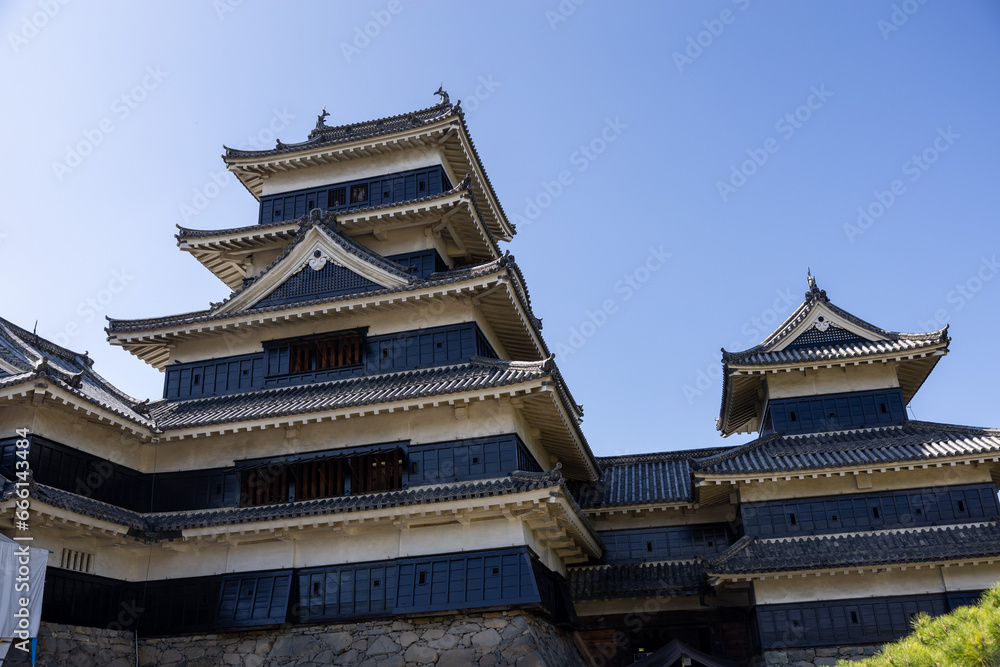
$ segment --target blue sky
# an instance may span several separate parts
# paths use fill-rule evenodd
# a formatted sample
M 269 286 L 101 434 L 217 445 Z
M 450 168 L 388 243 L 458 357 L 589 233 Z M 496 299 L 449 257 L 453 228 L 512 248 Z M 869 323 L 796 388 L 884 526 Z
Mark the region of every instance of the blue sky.
M 752 347 L 802 301 L 809 266 L 834 303 L 875 324 L 896 331 L 925 331 L 951 324 L 952 349 L 910 405 L 916 419 L 1000 427 L 994 380 L 1000 373 L 996 350 L 1000 287 L 1000 186 L 1000 4 L 986 1 L 763 2 L 756 0 L 696 2 L 351 2 L 266 2 L 262 0 L 146 3 L 33 1 L 0 4 L 5 210 L 0 227 L 5 270 L 0 315 L 74 349 L 90 351 L 99 372 L 135 397 L 159 397 L 162 375 L 104 340 L 104 319 L 155 316 L 200 309 L 227 296 L 225 286 L 174 244 L 175 225 L 219 229 L 255 223 L 256 202 L 237 181 L 222 174 L 221 145 L 251 147 L 303 140 L 325 105 L 333 126 L 432 106 L 439 83 L 463 103 L 472 135 L 504 208 L 521 225 L 509 248 L 526 274 L 534 307 L 575 398 L 586 407 L 585 431 L 597 455 L 736 444 L 747 436 L 720 439 L 714 427 L 720 401 L 720 350 Z

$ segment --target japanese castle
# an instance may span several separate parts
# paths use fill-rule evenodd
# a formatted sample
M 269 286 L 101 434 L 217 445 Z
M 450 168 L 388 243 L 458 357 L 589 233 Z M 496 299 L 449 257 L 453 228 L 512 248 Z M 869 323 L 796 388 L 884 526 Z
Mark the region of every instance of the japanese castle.
M 176 242 L 233 291 L 224 301 L 184 314 L 108 321 L 108 340 L 164 374 L 163 398 L 137 401 L 97 374 L 90 360 L 0 318 L 0 534 L 18 538 L 16 483 L 30 479 L 30 544 L 49 550 L 36 661 L 56 665 L 73 656 L 113 665 L 317 664 L 416 665 L 695 665 L 830 664 L 830 658 L 868 653 L 908 632 L 914 613 L 940 614 L 970 602 L 1000 578 L 1000 430 L 911 420 L 905 408 L 950 347 L 948 332 L 898 333 L 868 323 L 833 304 L 811 275 L 802 304 L 757 347 L 724 355 L 719 433 L 753 438 L 741 444 L 677 451 L 669 440 L 647 444 L 659 453 L 597 458 L 583 434 L 582 413 L 546 345 L 522 272 L 504 246 L 515 235 L 474 146 L 461 107 L 440 90 L 438 104 L 412 113 L 333 127 L 324 111 L 306 140 L 255 152 L 225 148 L 224 163 L 259 203 L 258 219 L 232 229 L 179 229 Z

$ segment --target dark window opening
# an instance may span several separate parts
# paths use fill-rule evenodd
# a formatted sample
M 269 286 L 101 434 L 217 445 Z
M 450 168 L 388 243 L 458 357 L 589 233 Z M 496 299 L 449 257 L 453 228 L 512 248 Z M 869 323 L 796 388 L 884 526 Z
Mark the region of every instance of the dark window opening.
M 200 384 L 200 376 L 199 374 L 195 374 L 193 380 L 193 384 L 196 385 Z
M 880 410 L 882 414 L 888 413 L 887 412 L 887 408 L 885 403 L 884 402 L 880 404 Z
M 922 510 L 919 508 L 918 507 L 915 511 L 915 514 L 920 515 L 922 514 Z
M 800 621 L 798 620 L 794 620 L 792 621 L 793 627 L 800 627 L 801 625 Z
M 362 364 L 362 356 L 361 335 L 356 332 L 349 332 L 321 338 L 289 343 L 289 374 L 294 374 L 333 369 Z
M 478 464 L 479 462 L 479 458 L 477 457 L 473 457 L 472 459 L 472 463 L 474 464 Z
M 312 589 L 312 594 L 313 596 L 317 596 L 321 594 L 321 587 L 320 582 L 313 582 Z
M 241 506 L 256 506 L 316 499 L 390 491 L 402 489 L 403 460 L 401 449 L 359 455 L 282 464 L 277 463 L 248 470 L 241 474 Z
M 646 548 L 647 552 L 652 552 L 652 543 L 651 541 L 647 541 L 646 544 Z
M 216 488 L 215 493 L 217 494 L 221 494 L 222 492 L 222 484 L 220 483 L 218 484 L 216 484 Z
M 418 585 L 422 585 L 426 584 L 426 572 L 422 571 L 418 573 Z
M 965 511 L 964 501 L 960 500 L 958 502 L 957 500 L 957 505 L 958 511 L 963 512 Z
M 282 214 L 282 213 L 281 209 L 276 209 L 274 212 L 274 214 L 275 218 L 280 219 L 280 217 Z
M 376 588 L 380 587 L 380 580 L 376 579 L 372 582 L 373 587 Z
M 835 413 L 832 413 L 832 412 L 828 414 L 828 418 L 831 419 L 835 419 L 836 417 Z
M 838 516 L 836 515 L 832 515 L 831 518 L 832 521 L 838 521 Z
M 873 507 L 872 510 L 873 518 L 877 519 L 880 518 L 879 511 L 877 507 Z
M 858 619 L 857 612 L 851 610 L 850 615 L 852 624 L 856 624 L 859 622 Z
M 346 203 L 346 193 L 345 188 L 336 188 L 328 191 L 328 208 L 333 208 L 345 205 Z
M 242 375 L 246 376 L 247 375 L 249 374 L 249 370 L 248 369 L 244 369 L 243 371 L 242 369 Z
M 789 515 L 790 521 L 790 525 L 797 525 L 796 516 L 793 512 Z
M 350 202 L 351 204 L 367 202 L 368 198 L 368 189 L 366 184 L 360 184 L 351 186 L 351 198 Z
M 492 575 L 498 575 L 499 573 L 499 568 L 497 567 L 493 567 L 492 570 Z
M 383 198 L 387 199 L 391 197 L 391 191 L 387 190 L 384 190 L 383 193 Z
M 790 421 L 794 422 L 797 421 L 796 418 L 796 414 L 793 410 L 789 413 L 789 417 Z
M 411 474 L 417 474 L 418 472 L 418 463 L 416 462 L 412 462 L 411 465 Z
M 310 200 L 307 203 L 307 210 L 311 211 L 311 210 L 315 208 L 314 203 L 314 201 Z
M 423 192 L 426 188 L 426 182 L 422 180 L 418 182 L 418 190 Z

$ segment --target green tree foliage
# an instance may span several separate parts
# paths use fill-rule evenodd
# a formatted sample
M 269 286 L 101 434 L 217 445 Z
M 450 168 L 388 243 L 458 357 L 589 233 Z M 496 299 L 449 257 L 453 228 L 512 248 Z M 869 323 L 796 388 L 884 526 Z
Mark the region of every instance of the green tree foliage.
M 838 663 L 839 667 L 1000 667 L 1000 583 L 984 594 L 978 604 L 961 607 L 946 615 L 935 617 L 922 613 L 913 618 L 913 633 L 885 647 L 873 657 L 856 662 L 842 661 Z

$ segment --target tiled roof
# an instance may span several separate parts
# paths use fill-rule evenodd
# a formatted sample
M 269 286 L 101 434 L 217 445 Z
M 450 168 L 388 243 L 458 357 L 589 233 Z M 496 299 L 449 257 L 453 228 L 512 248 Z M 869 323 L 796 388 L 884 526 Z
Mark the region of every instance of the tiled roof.
M 789 348 L 773 352 L 763 351 L 757 348 L 737 353 L 730 353 L 723 351 L 723 362 L 732 365 L 761 366 L 836 361 L 877 355 L 896 354 L 907 354 L 946 343 L 948 338 L 946 329 L 928 334 L 899 334 L 896 340 L 870 341 L 862 343 L 849 343 L 800 348 Z
M 23 372 L 0 377 L 0 388 L 19 385 L 39 380 L 56 385 L 63 390 L 140 426 L 152 429 L 152 422 L 145 413 L 143 405 L 116 388 L 93 370 L 93 361 L 85 354 L 80 354 L 57 345 L 0 318 L 0 349 L 6 362 Z
M 690 463 L 693 458 L 713 455 L 731 448 L 713 448 L 709 449 L 690 450 L 609 457 L 599 457 L 597 461 L 602 473 L 599 481 L 575 486 L 575 494 L 582 507 L 590 509 L 690 501 L 692 497 Z
M 910 401 L 943 354 L 948 352 L 948 327 L 930 333 L 898 333 L 877 327 L 830 303 L 825 291 L 818 288 L 811 274 L 804 302 L 781 324 L 759 344 L 747 350 L 735 352 L 722 350 L 723 383 L 717 428 L 725 437 L 734 433 L 752 431 L 759 427 L 758 398 L 766 381 L 760 370 L 776 366 L 804 367 L 823 364 L 856 364 L 868 361 L 898 360 L 897 375 L 906 402 Z
M 292 304 L 277 305 L 253 309 L 254 315 L 304 306 L 323 304 L 369 296 L 379 296 L 419 289 L 424 287 L 445 285 L 496 272 L 509 266 L 514 267 L 513 257 L 509 255 L 479 265 L 432 274 L 427 279 L 399 287 L 382 289 L 303 301 Z M 119 319 L 107 318 L 109 323 L 106 330 L 109 334 L 148 330 L 154 328 L 206 322 L 233 317 L 239 313 L 215 313 L 213 308 L 181 314 L 154 318 L 134 319 Z
M 432 122 L 462 114 L 459 105 L 452 105 L 446 100 L 434 106 L 416 111 L 378 119 L 332 127 L 320 125 L 310 132 L 308 140 L 304 142 L 289 144 L 278 141 L 275 148 L 264 150 L 242 150 L 225 147 L 225 159 L 264 158 L 324 146 L 328 146 L 400 132 Z
M 1000 557 L 1000 523 L 994 521 L 989 523 L 899 531 L 895 530 L 827 536 L 816 536 L 776 539 L 762 539 L 746 536 L 735 543 L 731 549 L 721 556 L 708 562 L 705 568 L 709 574 L 744 574 L 866 567 L 882 565 L 979 559 Z
M 208 527 L 329 515 L 462 500 L 493 497 L 557 487 L 561 484 L 545 476 L 534 478 L 512 475 L 505 478 L 460 483 L 441 486 L 429 486 L 397 491 L 320 499 L 253 507 L 212 509 L 176 512 L 139 513 L 40 484 L 36 485 L 32 497 L 47 504 L 94 518 L 152 534 Z
M 283 220 L 273 222 L 256 224 L 242 227 L 211 230 L 204 230 L 188 228 L 177 225 L 178 232 L 174 237 L 180 241 L 186 239 L 194 239 L 218 236 L 238 236 L 244 234 L 250 234 L 269 231 L 268 230 L 294 226 L 287 234 L 290 240 L 298 229 L 298 220 Z
M 161 401 L 150 405 L 150 411 L 158 426 L 165 431 L 169 430 L 311 413 L 365 405 L 374 405 L 429 396 L 438 396 L 515 384 L 544 377 L 553 372 L 555 366 L 550 359 L 537 362 L 518 362 L 490 360 L 473 356 L 469 363 L 371 376 L 354 377 L 327 382 L 261 390 L 245 393 L 182 401 Z
M 871 324 L 831 303 L 825 291 L 818 288 L 814 278 L 809 276 L 809 290 L 805 294 L 803 303 L 780 325 L 758 345 L 745 351 L 735 352 L 723 351 L 723 361 L 727 363 L 756 364 L 752 360 L 759 357 L 764 359 L 764 363 L 786 363 L 781 361 L 771 361 L 766 355 L 797 331 L 800 325 L 808 319 L 818 304 L 822 304 L 836 315 L 856 326 L 869 332 L 873 338 L 881 339 L 888 351 L 895 351 L 894 343 L 899 344 L 906 342 L 915 345 L 938 343 L 947 338 L 947 327 L 938 331 L 927 333 L 904 333 L 889 331 Z M 830 354 L 845 355 L 845 351 L 830 350 Z M 898 349 L 912 349 L 904 346 Z M 878 351 L 869 353 L 882 353 Z
M 693 560 L 650 563 L 636 563 L 575 567 L 568 568 L 568 576 L 571 595 L 574 600 L 595 600 L 615 598 L 629 598 L 671 595 L 695 595 L 700 592 L 703 580 L 701 565 Z
M 695 460 L 692 465 L 695 474 L 750 474 L 884 465 L 902 462 L 915 462 L 950 457 L 985 455 L 991 457 L 1000 455 L 1000 429 L 977 428 L 917 421 L 911 421 L 902 425 L 822 433 L 786 435 L 775 433 L 708 457 Z

